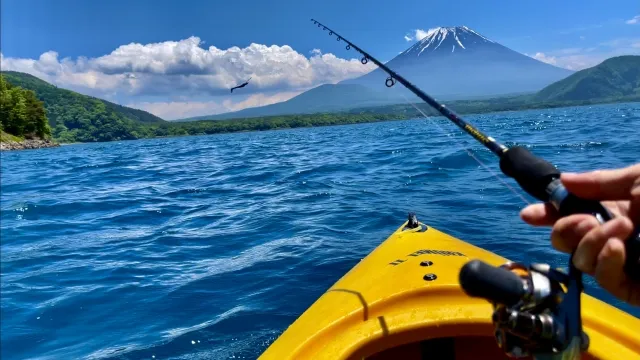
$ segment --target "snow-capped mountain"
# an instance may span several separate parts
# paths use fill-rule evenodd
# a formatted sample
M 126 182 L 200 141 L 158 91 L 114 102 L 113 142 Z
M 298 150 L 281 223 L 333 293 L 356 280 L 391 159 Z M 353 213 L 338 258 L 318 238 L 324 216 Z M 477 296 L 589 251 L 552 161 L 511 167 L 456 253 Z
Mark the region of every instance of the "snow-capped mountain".
M 476 96 L 486 96 L 537 91 L 554 82 L 569 76 L 572 71 L 556 67 L 536 60 L 512 50 L 496 42 L 465 26 L 458 27 L 440 27 L 429 30 L 425 36 L 386 64 L 394 70 L 429 93 L 442 97 L 461 98 Z M 387 76 L 379 69 L 359 78 L 344 82 L 370 86 L 377 89 L 384 87 L 384 81 Z M 402 91 L 394 88 L 395 92 Z
M 572 74 L 572 71 L 556 67 L 536 60 L 512 50 L 496 42 L 465 26 L 458 27 L 440 27 L 429 30 L 425 36 L 387 63 L 389 67 L 430 94 L 441 100 L 464 99 L 537 91 Z M 385 105 L 393 103 L 405 103 L 408 99 L 419 100 L 399 83 L 390 89 L 385 86 L 385 81 L 388 75 L 379 68 L 366 75 L 337 84 L 317 87 L 284 102 L 263 107 L 252 108 L 233 113 L 206 117 L 210 118 L 230 118 L 244 116 L 257 116 L 343 110 L 365 106 Z M 334 46 L 335 41 L 331 41 L 330 45 Z
M 474 48 L 486 44 L 495 42 L 483 36 L 466 26 L 460 27 L 440 27 L 431 29 L 427 32 L 425 37 L 403 52 L 402 54 L 419 56 L 427 50 L 427 54 L 438 50 L 442 52 L 448 51 L 450 52 L 461 51 Z

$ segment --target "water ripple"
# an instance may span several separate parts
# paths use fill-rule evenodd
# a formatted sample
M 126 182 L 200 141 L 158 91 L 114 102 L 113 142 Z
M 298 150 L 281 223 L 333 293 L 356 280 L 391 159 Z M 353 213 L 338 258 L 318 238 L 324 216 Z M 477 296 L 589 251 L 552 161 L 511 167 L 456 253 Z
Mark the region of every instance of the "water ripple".
M 550 249 L 547 230 L 525 226 L 517 217 L 523 202 L 465 153 L 465 145 L 494 172 L 500 173 L 492 153 L 473 143 L 460 130 L 441 119 L 434 119 L 447 133 L 422 119 L 405 121 L 292 130 L 64 146 L 60 148 L 2 153 L 1 237 L 1 359 L 113 358 L 118 359 L 252 359 L 258 355 L 327 288 L 387 237 L 412 210 L 427 223 L 514 260 L 548 262 L 562 267 L 567 257 Z M 524 145 L 569 172 L 637 163 L 640 146 L 632 129 L 640 127 L 640 104 L 614 105 L 490 114 L 469 117 L 472 122 L 507 145 Z M 639 316 L 640 312 L 614 300 L 587 279 L 587 289 L 592 294 Z

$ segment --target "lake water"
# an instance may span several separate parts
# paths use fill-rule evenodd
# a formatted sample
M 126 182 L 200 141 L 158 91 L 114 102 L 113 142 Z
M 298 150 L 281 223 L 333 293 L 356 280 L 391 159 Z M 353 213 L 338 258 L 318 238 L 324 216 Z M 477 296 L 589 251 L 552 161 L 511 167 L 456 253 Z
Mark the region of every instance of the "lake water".
M 549 262 L 564 267 L 568 257 L 551 249 L 547 229 L 532 228 L 519 221 L 518 211 L 526 204 L 490 172 L 499 173 L 497 159 L 443 119 L 404 121 L 279 131 L 72 145 L 51 149 L 2 153 L 1 229 L 2 359 L 56 359 L 87 358 L 146 359 L 255 358 L 323 292 L 397 228 L 412 210 L 425 223 L 513 260 Z M 529 144 L 533 151 L 568 172 L 629 165 L 640 160 L 640 103 L 476 115 L 467 119 L 506 145 Z M 640 317 L 639 311 L 614 300 L 587 278 L 588 292 Z M 490 168 L 485 170 L 464 151 L 466 145 Z M 499 177 L 514 187 L 513 180 Z

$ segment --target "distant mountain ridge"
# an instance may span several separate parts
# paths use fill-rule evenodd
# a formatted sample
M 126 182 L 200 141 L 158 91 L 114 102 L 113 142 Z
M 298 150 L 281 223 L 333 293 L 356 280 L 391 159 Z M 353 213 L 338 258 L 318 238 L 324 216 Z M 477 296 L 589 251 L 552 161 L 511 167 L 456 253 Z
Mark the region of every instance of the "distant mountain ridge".
M 465 26 L 456 27 L 440 27 L 429 30 L 426 36 L 385 64 L 430 94 L 441 99 L 463 99 L 504 95 L 518 93 L 533 93 L 572 74 L 573 71 L 547 64 L 512 50 L 496 42 Z M 318 111 L 346 110 L 350 108 L 397 103 L 403 103 L 416 97 L 399 84 L 389 89 L 384 85 L 388 75 L 380 69 L 376 69 L 371 72 L 355 79 L 349 79 L 331 87 L 320 87 L 312 89 L 298 96 L 305 101 L 295 98 L 286 102 L 219 115 L 200 116 L 199 119 L 214 119 L 289 114 L 312 113 Z M 347 88 L 342 85 L 361 86 Z M 358 94 L 351 90 L 360 89 Z
M 582 70 L 564 79 L 546 87 L 536 94 L 535 101 L 573 101 L 623 97 L 640 97 L 640 56 L 626 55 L 608 59 L 594 67 Z
M 193 117 L 175 121 L 218 120 L 248 117 L 280 115 L 285 114 L 327 112 L 332 112 L 350 109 L 356 107 L 362 107 L 389 104 L 397 102 L 387 97 L 384 92 L 371 89 L 361 85 L 355 84 L 324 84 L 296 96 L 286 101 L 274 104 L 258 107 L 244 109 L 239 111 L 215 115 L 209 115 Z M 321 99 L 324 101 L 317 101 Z

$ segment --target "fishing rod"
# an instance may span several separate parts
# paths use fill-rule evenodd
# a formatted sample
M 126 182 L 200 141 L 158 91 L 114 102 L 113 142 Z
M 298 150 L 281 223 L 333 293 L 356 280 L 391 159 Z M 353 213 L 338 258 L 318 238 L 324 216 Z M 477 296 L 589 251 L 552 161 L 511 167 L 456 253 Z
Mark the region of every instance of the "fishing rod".
M 485 298 L 494 303 L 496 327 L 502 331 L 500 346 L 513 355 L 528 348 L 533 353 L 552 353 L 551 358 L 584 351 L 589 342 L 582 330 L 580 311 L 580 294 L 583 289 L 581 272 L 575 267 L 570 258 L 568 274 L 535 264 L 528 267 L 517 264 L 509 264 L 499 268 L 477 262 L 469 262 L 460 273 L 461 286 L 469 295 Z M 601 223 L 611 220 L 613 216 L 599 201 L 580 198 L 567 191 L 560 179 L 560 171 L 550 163 L 536 156 L 524 147 L 516 146 L 509 148 L 485 134 L 451 110 L 346 38 L 315 19 L 310 19 L 315 25 L 347 44 L 346 50 L 354 49 L 362 55 L 361 61 L 363 65 L 371 61 L 390 76 L 385 81 L 386 87 L 392 87 L 398 82 L 483 145 L 499 158 L 500 169 L 505 175 L 514 179 L 524 191 L 540 201 L 551 203 L 561 216 L 576 214 L 591 214 Z M 624 268 L 626 275 L 633 281 L 640 282 L 640 227 L 625 242 L 626 258 Z M 544 330 L 544 334 L 531 335 L 534 339 L 537 335 L 542 338 L 535 345 L 522 343 L 522 326 L 527 331 L 533 327 Z M 542 304 L 553 307 L 553 318 L 541 313 L 537 314 L 531 309 L 537 309 L 540 313 Z M 560 284 L 565 285 L 567 291 L 563 296 L 559 296 Z M 517 276 L 513 270 L 527 271 L 527 276 Z M 500 314 L 507 316 L 507 321 L 500 323 Z M 523 319 L 509 317 L 514 314 L 522 315 Z M 560 297 L 561 302 L 553 304 L 553 300 Z M 509 304 L 504 303 L 505 297 L 511 300 Z
M 474 138 L 499 157 L 501 171 L 506 175 L 515 179 L 522 189 L 538 200 L 552 203 L 562 216 L 566 216 L 574 214 L 592 214 L 601 222 L 611 220 L 613 216 L 600 202 L 594 200 L 582 199 L 568 192 L 560 181 L 560 172 L 550 163 L 536 156 L 525 148 L 518 146 L 508 148 L 491 137 L 486 135 L 443 104 L 439 102 L 368 53 L 317 20 L 311 19 L 319 27 L 329 31 L 330 36 L 336 35 L 338 41 L 343 41 L 347 43 L 347 50 L 354 49 L 363 55 L 360 63 L 367 64 L 370 60 L 389 75 L 385 83 L 388 87 L 392 87 L 397 81 L 440 113 Z M 640 281 L 640 237 L 637 232 L 625 242 L 627 257 L 625 267 L 627 275 L 636 281 Z
M 354 49 L 363 55 L 360 62 L 364 65 L 371 61 L 384 71 L 389 75 L 385 82 L 386 87 L 390 87 L 394 86 L 396 81 L 400 82 L 404 86 L 424 101 L 480 142 L 496 155 L 501 156 L 507 149 L 507 147 L 499 143 L 494 139 L 484 134 L 445 106 L 446 105 L 440 103 L 413 84 L 378 60 L 354 44 L 319 22 L 313 19 L 310 20 L 325 30 L 329 30 L 329 36 L 336 35 L 338 41 L 344 41 L 349 45 L 345 46 L 347 50 Z

